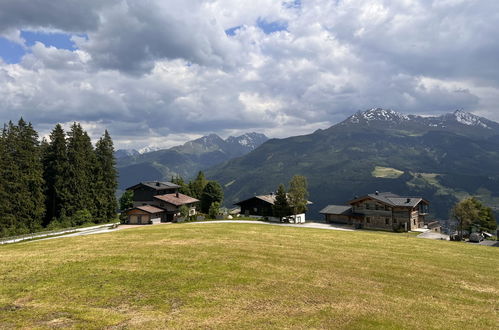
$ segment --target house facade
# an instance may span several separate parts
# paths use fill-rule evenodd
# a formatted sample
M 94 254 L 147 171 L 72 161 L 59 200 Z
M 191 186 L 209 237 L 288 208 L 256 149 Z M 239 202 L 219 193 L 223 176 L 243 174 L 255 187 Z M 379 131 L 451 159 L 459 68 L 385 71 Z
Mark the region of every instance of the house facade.
M 425 217 L 428 213 L 429 206 L 429 202 L 421 197 L 415 197 L 401 196 L 387 192 L 377 192 L 348 201 L 347 205 L 329 205 L 319 212 L 324 215 L 327 223 L 342 223 L 352 225 L 361 228 L 391 230 L 412 230 L 423 227 L 425 223 Z
M 133 207 L 125 211 L 127 218 L 127 222 L 131 224 L 145 224 L 159 222 L 174 222 L 180 215 L 180 207 L 185 205 L 189 211 L 189 216 L 196 215 L 196 210 L 195 205 L 199 200 L 189 196 L 179 193 L 179 186 L 170 182 L 149 181 L 147 182 L 142 182 L 125 190 L 133 190 Z
M 239 202 L 233 204 L 240 207 L 240 213 L 246 216 L 258 216 L 267 217 L 272 220 L 276 220 L 277 219 L 272 219 L 273 215 L 273 207 L 275 203 L 276 199 L 276 194 L 270 194 L 266 195 L 258 195 Z M 296 223 L 305 223 L 305 213 L 295 215 L 289 215 L 285 220 Z M 307 200 L 307 205 L 311 204 L 313 203 Z

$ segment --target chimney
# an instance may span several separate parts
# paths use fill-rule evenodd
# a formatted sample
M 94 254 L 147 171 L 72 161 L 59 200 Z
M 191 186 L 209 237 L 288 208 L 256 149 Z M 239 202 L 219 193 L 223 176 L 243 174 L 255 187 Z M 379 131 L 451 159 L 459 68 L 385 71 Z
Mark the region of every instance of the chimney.
M 406 203 L 410 203 L 410 198 L 407 198 Z
M 176 197 L 179 198 L 179 193 L 177 189 L 176 193 Z
M 158 186 L 160 186 L 160 182 L 156 182 L 156 186 L 160 187 Z
M 375 191 L 375 195 L 379 195 L 379 191 Z

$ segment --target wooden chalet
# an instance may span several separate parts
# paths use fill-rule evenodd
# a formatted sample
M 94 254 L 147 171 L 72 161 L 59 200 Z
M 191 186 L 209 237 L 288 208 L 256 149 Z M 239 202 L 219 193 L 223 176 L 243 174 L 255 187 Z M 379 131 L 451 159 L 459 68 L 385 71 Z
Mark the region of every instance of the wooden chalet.
M 258 195 L 239 202 L 233 204 L 240 207 L 240 213 L 249 216 L 260 216 L 271 217 L 273 214 L 273 206 L 276 200 L 276 195 L 272 193 L 267 195 Z M 312 202 L 308 201 L 307 204 L 312 204 Z
M 125 211 L 127 216 L 128 223 L 133 224 L 146 224 L 154 222 L 170 222 L 175 221 L 180 215 L 180 207 L 184 205 L 188 207 L 189 211 L 189 216 L 196 215 L 196 210 L 195 205 L 199 200 L 189 196 L 182 194 L 178 192 L 179 186 L 170 182 L 149 181 L 147 182 L 142 182 L 126 189 L 133 191 L 133 208 Z
M 319 212 L 324 215 L 327 223 L 340 223 L 353 225 L 359 228 L 365 228 L 391 230 L 412 230 L 423 227 L 425 223 L 425 217 L 428 213 L 429 206 L 429 202 L 421 197 L 415 197 L 401 196 L 387 192 L 377 192 L 348 201 L 347 205 L 329 205 Z

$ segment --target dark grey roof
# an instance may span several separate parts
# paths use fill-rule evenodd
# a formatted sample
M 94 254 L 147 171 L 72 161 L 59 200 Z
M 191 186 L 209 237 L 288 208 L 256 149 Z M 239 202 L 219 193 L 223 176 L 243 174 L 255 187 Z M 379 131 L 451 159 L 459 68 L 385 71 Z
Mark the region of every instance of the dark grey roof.
M 389 192 L 376 192 L 378 193 L 369 194 L 365 196 L 355 199 L 349 202 L 350 203 L 355 202 L 353 201 L 361 200 L 368 197 L 389 205 L 393 206 L 414 207 L 422 201 L 425 200 L 421 197 L 402 196 Z
M 319 212 L 321 214 L 325 214 L 344 215 L 348 215 L 352 213 L 352 208 L 351 206 L 339 205 L 328 205 Z
M 254 196 L 252 197 L 236 203 L 233 204 L 235 205 L 239 205 L 254 198 L 259 199 L 263 201 L 272 205 L 274 205 L 274 204 L 276 200 L 276 194 L 271 194 L 267 195 L 260 195 Z M 307 205 L 310 205 L 314 203 L 310 201 L 307 201 Z
M 130 187 L 125 190 L 133 190 L 142 185 L 156 190 L 171 189 L 180 188 L 180 186 L 176 184 L 170 182 L 152 181 L 145 181 Z

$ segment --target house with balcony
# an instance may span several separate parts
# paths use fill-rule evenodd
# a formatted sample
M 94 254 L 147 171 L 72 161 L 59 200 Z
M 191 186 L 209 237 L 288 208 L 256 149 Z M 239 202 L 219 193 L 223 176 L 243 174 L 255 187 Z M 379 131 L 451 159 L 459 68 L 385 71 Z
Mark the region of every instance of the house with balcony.
M 199 200 L 179 192 L 180 186 L 170 182 L 150 181 L 139 183 L 126 189 L 133 191 L 133 207 L 125 211 L 128 223 L 133 224 L 145 224 L 159 222 L 175 222 L 180 215 L 180 207 L 185 205 L 188 209 L 189 216 L 196 215 L 196 204 Z
M 425 216 L 427 216 L 429 211 L 429 202 L 421 197 L 400 196 L 389 192 L 376 192 L 361 197 L 357 197 L 347 202 L 347 205 L 329 205 L 319 212 L 325 216 L 325 221 L 329 223 L 340 223 L 353 225 L 357 228 L 393 230 L 403 230 L 407 231 L 425 227 Z

